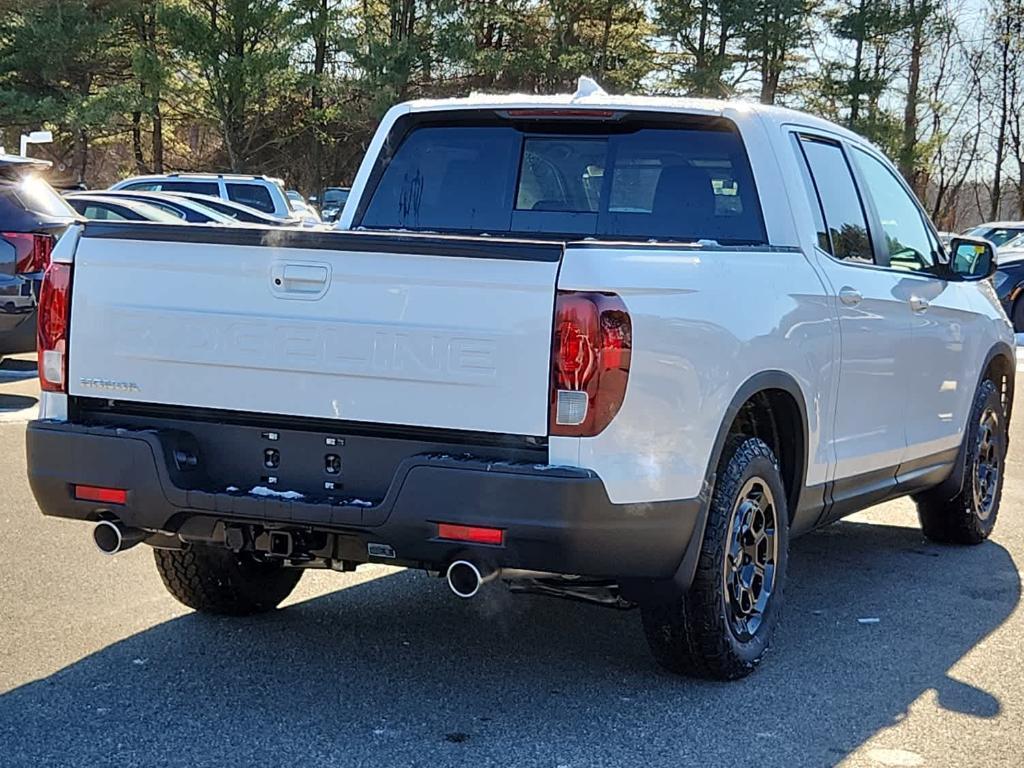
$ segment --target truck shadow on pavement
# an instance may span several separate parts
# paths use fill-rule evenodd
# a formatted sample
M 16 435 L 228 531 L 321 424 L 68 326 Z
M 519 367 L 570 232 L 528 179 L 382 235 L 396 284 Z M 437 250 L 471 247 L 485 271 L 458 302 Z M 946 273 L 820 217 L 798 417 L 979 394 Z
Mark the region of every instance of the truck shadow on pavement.
M 624 766 L 631 765 L 834 765 L 878 731 L 898 721 L 917 698 L 934 688 L 940 707 L 981 719 L 999 716 L 1003 706 L 994 696 L 950 677 L 950 668 L 1010 616 L 1021 595 L 1017 567 L 1007 551 L 992 541 L 976 548 L 947 548 L 927 543 L 915 528 L 846 522 L 798 540 L 793 546 L 785 622 L 766 665 L 748 679 L 728 685 L 680 679 L 659 671 L 646 652 L 638 615 L 542 598 L 515 597 L 495 588 L 474 602 L 457 601 L 439 580 L 405 571 L 319 597 L 267 616 L 240 620 L 187 615 L 131 636 L 54 674 L 0 696 L 0 743 L 6 744 L 3 765 L 472 765 Z

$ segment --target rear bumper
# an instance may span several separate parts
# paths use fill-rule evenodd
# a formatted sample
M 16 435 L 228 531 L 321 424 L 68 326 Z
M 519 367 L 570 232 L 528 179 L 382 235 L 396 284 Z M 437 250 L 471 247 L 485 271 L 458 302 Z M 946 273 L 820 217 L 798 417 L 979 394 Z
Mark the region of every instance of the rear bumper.
M 172 436 L 161 431 L 85 426 L 62 422 L 34 421 L 26 429 L 29 482 L 43 515 L 94 521 L 112 514 L 130 526 L 177 534 L 193 517 L 268 527 L 340 532 L 361 544 L 365 562 L 377 559 L 366 555 L 366 544 L 387 544 L 394 550 L 396 562 L 436 569 L 467 554 L 495 566 L 620 579 L 680 580 L 681 563 L 694 561 L 703 527 L 701 499 L 634 504 L 612 504 L 599 477 L 585 469 L 432 454 L 414 454 L 399 462 L 385 496 L 370 506 L 306 497 L 294 501 L 200 487 L 181 488 L 168 444 Z M 474 545 L 437 539 L 437 522 L 493 527 L 505 530 L 503 546 Z M 73 498 L 75 484 L 127 489 L 127 504 L 107 507 Z

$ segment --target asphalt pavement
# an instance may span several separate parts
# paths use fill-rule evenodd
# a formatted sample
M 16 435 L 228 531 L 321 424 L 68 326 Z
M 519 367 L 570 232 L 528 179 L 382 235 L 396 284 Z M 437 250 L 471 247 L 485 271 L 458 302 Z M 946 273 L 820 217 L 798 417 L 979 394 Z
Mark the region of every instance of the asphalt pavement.
M 637 766 L 1016 766 L 1024 764 L 1024 642 L 1020 563 L 1024 561 L 1024 393 L 1020 396 L 999 522 L 992 540 L 973 549 L 934 545 L 920 535 L 912 505 L 904 500 L 881 506 L 793 542 L 784 623 L 764 667 L 742 682 L 718 684 L 673 677 L 659 669 L 648 655 L 637 614 L 539 597 L 513 596 L 490 584 L 475 601 L 458 601 L 440 581 L 415 572 L 372 566 L 350 575 L 309 571 L 282 611 L 249 619 L 212 618 L 192 613 L 167 596 L 145 546 L 112 558 L 97 553 L 86 525 L 40 517 L 25 478 L 23 408 L 0 425 L 0 712 L 0 766 L 541 766 L 573 768 Z M 30 383 L 0 379 L 0 411 L 4 395 L 33 398 Z

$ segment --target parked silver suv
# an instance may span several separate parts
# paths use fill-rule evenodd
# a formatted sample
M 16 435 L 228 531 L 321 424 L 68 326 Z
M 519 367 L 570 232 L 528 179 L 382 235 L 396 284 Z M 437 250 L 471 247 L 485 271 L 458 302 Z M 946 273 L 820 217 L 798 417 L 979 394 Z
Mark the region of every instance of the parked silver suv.
M 151 191 L 202 194 L 233 201 L 281 218 L 297 218 L 297 214 L 290 205 L 280 180 L 260 175 L 216 174 L 192 173 L 187 174 L 171 173 L 165 174 L 130 177 L 114 184 L 112 190 Z

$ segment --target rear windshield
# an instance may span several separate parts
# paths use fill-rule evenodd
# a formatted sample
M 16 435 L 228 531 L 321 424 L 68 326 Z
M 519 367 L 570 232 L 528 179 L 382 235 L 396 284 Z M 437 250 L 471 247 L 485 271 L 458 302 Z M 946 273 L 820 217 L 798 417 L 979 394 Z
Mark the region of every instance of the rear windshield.
M 766 239 L 759 202 L 744 147 L 737 132 L 716 127 L 648 127 L 613 133 L 534 132 L 507 125 L 441 125 L 418 127 L 408 133 L 384 169 L 359 224 L 367 228 L 482 233 L 556 234 L 628 239 L 715 240 L 723 244 L 764 244 Z
M 77 214 L 67 203 L 46 181 L 35 175 L 27 175 L 12 186 L 13 194 L 26 209 L 37 214 L 56 217 L 73 217 Z

